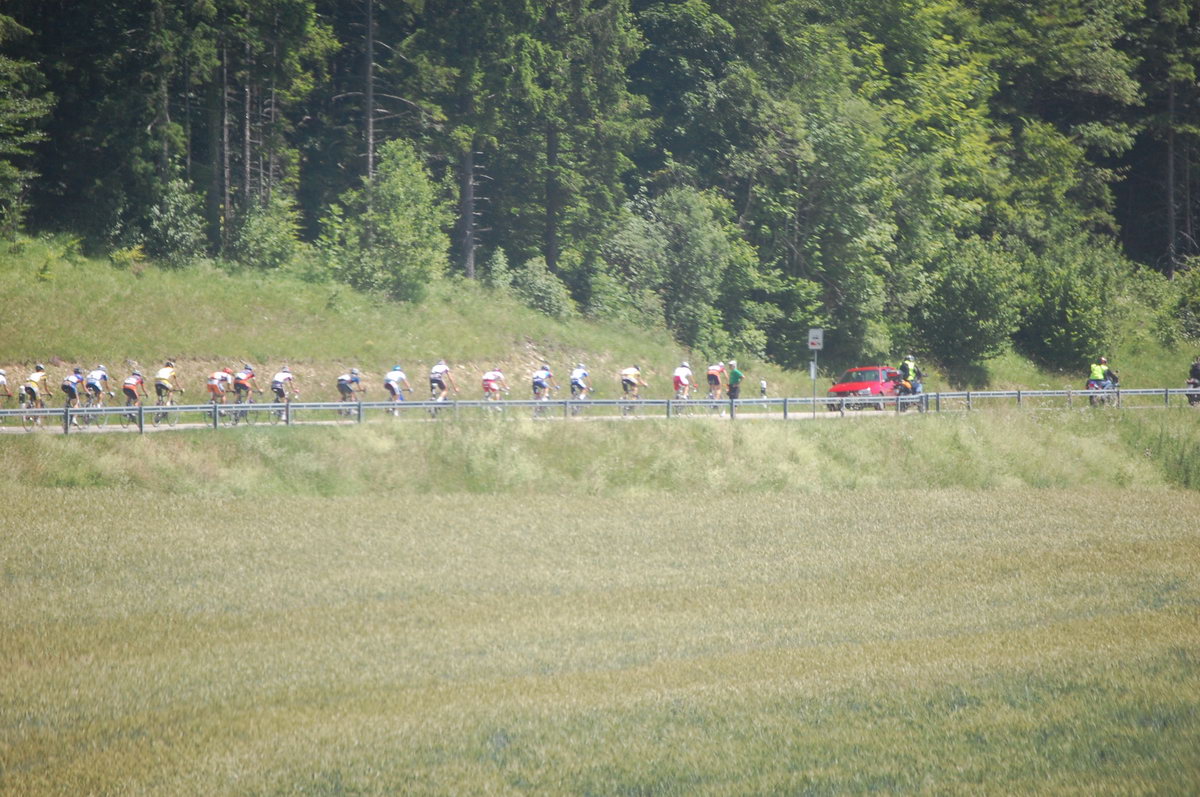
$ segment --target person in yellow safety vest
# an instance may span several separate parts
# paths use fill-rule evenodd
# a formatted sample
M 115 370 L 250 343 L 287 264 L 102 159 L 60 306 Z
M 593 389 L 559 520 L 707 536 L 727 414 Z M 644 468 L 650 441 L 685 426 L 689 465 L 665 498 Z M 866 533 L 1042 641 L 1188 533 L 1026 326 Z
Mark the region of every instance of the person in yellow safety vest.
M 1107 358 L 1101 356 L 1095 363 L 1091 364 L 1087 386 L 1090 389 L 1098 389 L 1106 387 L 1105 382 L 1109 382 L 1113 373 L 1108 364 Z

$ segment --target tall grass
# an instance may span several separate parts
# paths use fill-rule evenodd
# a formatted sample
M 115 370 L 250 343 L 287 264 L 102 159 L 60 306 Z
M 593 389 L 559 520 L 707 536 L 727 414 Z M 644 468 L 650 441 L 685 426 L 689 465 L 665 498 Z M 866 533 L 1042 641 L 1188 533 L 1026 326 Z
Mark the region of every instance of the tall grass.
M 1198 436 L 1195 413 L 1182 408 L 1140 417 L 1130 412 L 993 410 L 972 413 L 847 419 L 839 422 L 699 419 L 535 423 L 527 420 L 410 422 L 379 419 L 359 427 L 240 428 L 151 435 L 34 435 L 3 438 L 10 479 L 28 485 L 58 487 L 136 487 L 160 493 L 239 495 L 344 495 L 413 493 L 627 494 L 696 490 L 736 494 L 782 491 L 811 494 L 851 489 L 1146 487 L 1172 484 L 1195 488 Z
M 1200 649 L 1195 632 L 1199 588 L 1191 493 L 1113 488 L 875 491 L 709 495 L 703 490 L 622 495 L 396 495 L 383 490 L 359 497 L 163 495 L 125 487 L 72 491 L 7 484 L 0 487 L 7 523 L 0 547 L 5 598 L 0 607 L 0 792 L 16 795 L 100 793 L 209 794 L 538 794 L 1195 793 L 1200 784 Z

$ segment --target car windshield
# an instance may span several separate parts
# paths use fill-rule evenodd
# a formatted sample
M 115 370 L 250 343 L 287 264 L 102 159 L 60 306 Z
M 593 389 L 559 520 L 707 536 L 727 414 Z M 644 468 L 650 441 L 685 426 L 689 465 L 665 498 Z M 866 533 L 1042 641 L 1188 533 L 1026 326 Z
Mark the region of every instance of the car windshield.
M 848 370 L 839 378 L 838 383 L 873 381 L 880 381 L 880 375 L 878 370 L 871 369 L 867 370 Z

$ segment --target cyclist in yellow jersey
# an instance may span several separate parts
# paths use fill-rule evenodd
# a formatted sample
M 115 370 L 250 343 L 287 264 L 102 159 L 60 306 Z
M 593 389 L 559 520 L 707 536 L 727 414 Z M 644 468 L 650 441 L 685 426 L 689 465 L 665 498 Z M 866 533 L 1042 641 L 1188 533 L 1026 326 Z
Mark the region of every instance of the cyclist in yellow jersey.
M 47 376 L 44 365 L 37 364 L 33 373 L 28 376 L 23 387 L 23 391 L 26 396 L 26 402 L 31 406 L 41 406 L 41 392 L 45 389 Z
M 161 399 L 166 399 L 170 393 L 176 390 L 183 393 L 183 388 L 179 383 L 174 362 L 169 360 L 155 373 L 155 386 L 156 396 Z

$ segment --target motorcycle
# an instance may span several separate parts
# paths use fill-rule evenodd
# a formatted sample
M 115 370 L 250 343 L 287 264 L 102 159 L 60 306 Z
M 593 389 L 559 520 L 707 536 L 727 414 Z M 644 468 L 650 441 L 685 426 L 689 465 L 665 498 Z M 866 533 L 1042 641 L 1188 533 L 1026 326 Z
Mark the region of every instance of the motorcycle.
M 1087 391 L 1096 391 L 1099 395 L 1089 395 L 1089 401 L 1092 406 L 1107 404 L 1115 398 L 1110 392 L 1118 389 L 1119 383 L 1119 377 L 1116 371 L 1110 371 L 1107 379 L 1101 380 L 1089 379 L 1086 384 Z
M 920 397 L 923 392 L 921 382 L 916 380 L 912 381 L 901 378 L 896 378 L 895 383 L 896 395 L 901 398 L 899 410 L 903 412 L 914 405 L 920 413 L 925 411 L 925 401 L 921 398 L 905 401 L 904 398 L 914 396 Z
M 1200 405 L 1200 379 L 1196 378 L 1189 378 L 1186 383 L 1186 389 L 1193 392 L 1187 392 L 1187 398 L 1189 406 L 1193 406 Z

